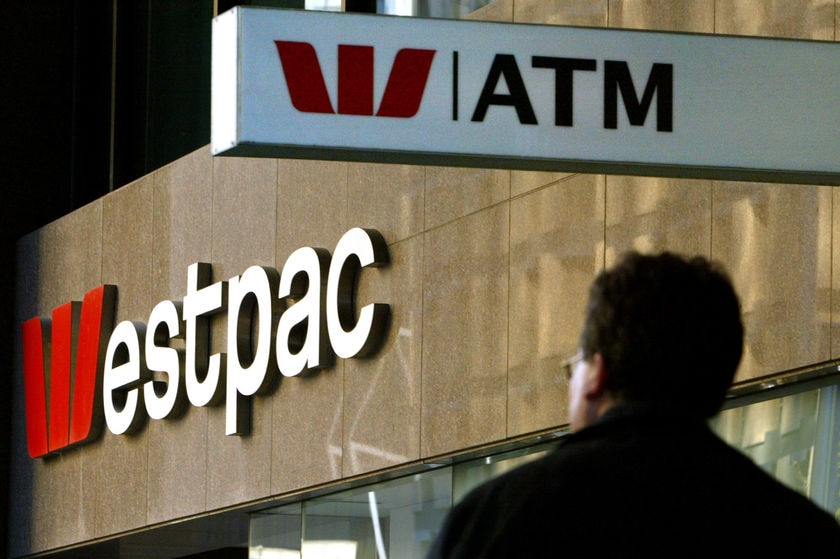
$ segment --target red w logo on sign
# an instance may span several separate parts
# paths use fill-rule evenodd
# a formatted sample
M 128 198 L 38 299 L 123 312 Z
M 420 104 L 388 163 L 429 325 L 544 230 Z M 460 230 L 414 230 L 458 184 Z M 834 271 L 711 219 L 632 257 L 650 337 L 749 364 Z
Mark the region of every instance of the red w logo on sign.
M 104 351 L 99 350 L 107 344 L 112 330 L 117 289 L 111 285 L 103 285 L 86 293 L 82 303 L 71 301 L 54 309 L 50 320 L 35 317 L 23 323 L 22 330 L 27 437 L 29 453 L 33 459 L 73 445 L 86 442 L 96 437 L 101 432 L 103 421 L 101 398 L 101 373 L 104 363 Z
M 314 47 L 310 43 L 289 41 L 275 41 L 293 106 L 301 112 L 316 113 L 335 113 Z M 414 116 L 419 109 L 435 52 L 434 50 L 404 48 L 397 53 L 376 116 L 409 118 Z M 373 46 L 338 45 L 338 114 L 374 116 L 374 50 Z

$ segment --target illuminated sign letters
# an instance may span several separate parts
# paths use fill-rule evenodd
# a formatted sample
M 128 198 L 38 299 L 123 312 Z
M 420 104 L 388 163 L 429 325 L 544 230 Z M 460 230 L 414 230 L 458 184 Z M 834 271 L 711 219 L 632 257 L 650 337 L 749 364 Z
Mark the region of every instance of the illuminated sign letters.
M 387 244 L 376 230 L 353 228 L 341 237 L 331 257 L 326 249 L 303 247 L 291 253 L 280 272 L 268 266 L 254 266 L 227 280 L 213 282 L 211 264 L 195 263 L 187 269 L 187 293 L 181 302 L 163 300 L 153 308 L 146 323 L 123 321 L 113 326 L 117 288 L 106 284 L 89 292 L 81 303 L 71 302 L 54 309 L 51 320 L 36 317 L 23 323 L 24 372 L 29 452 L 33 459 L 90 441 L 101 433 L 103 421 L 114 435 L 138 430 L 147 416 L 153 420 L 174 417 L 190 405 L 198 407 L 226 402 L 226 435 L 241 435 L 250 432 L 250 397 L 271 390 L 280 376 L 291 377 L 333 364 L 335 357 L 350 358 L 371 355 L 383 341 L 390 311 L 388 304 L 374 302 L 357 309 L 355 302 L 358 276 L 363 268 L 388 264 Z M 211 354 L 210 331 L 212 316 L 227 312 L 227 351 Z M 183 349 L 177 349 L 174 339 L 183 339 Z

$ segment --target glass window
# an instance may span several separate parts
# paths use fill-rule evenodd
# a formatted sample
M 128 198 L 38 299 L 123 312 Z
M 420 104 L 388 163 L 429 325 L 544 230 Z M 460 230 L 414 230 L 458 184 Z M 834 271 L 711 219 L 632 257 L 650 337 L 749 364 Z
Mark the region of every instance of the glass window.
M 360 559 L 423 559 L 452 503 L 451 473 L 447 467 L 313 499 L 298 504 L 278 507 L 255 514 L 251 523 L 249 553 L 250 559 Z
M 789 395 L 723 411 L 711 421 L 712 428 L 727 442 L 740 450 L 766 471 L 782 482 L 807 496 L 840 519 L 840 386 L 828 387 Z

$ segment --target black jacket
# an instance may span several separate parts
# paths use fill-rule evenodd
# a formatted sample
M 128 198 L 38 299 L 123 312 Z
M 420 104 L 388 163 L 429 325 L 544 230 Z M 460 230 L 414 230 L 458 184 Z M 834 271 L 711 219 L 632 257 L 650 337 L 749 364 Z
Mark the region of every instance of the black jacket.
M 782 485 L 714 434 L 703 422 L 626 408 L 613 410 L 597 423 L 566 438 L 557 449 L 545 457 L 500 476 L 473 490 L 451 511 L 427 558 L 432 559 L 469 559 L 575 557 L 702 557 L 743 555 L 747 557 L 840 557 L 840 523 L 800 494 Z

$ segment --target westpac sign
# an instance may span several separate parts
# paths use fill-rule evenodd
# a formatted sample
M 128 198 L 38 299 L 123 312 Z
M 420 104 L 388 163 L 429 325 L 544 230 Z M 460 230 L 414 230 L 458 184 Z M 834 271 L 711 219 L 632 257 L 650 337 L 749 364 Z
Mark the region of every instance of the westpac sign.
M 290 254 L 281 270 L 255 265 L 228 280 L 214 281 L 210 263 L 193 263 L 187 270 L 188 291 L 181 301 L 163 300 L 154 306 L 146 323 L 127 320 L 114 324 L 119 289 L 114 285 L 101 285 L 90 290 L 81 301 L 70 301 L 55 308 L 49 318 L 36 315 L 22 324 L 22 345 L 28 452 L 32 458 L 46 457 L 96 440 L 106 426 L 115 435 L 138 432 L 148 419 L 175 419 L 189 406 L 225 405 L 225 434 L 242 436 L 250 432 L 252 396 L 269 393 L 282 377 L 292 377 L 332 365 L 337 357 L 346 359 L 371 355 L 383 342 L 390 314 L 390 305 L 376 302 L 356 308 L 355 288 L 363 268 L 383 266 L 389 262 L 387 243 L 376 229 L 352 228 L 340 238 L 332 255 L 324 248 L 302 247 Z M 227 320 L 227 351 L 211 353 L 211 323 L 220 314 Z
M 840 44 L 824 42 L 412 18 L 238 7 L 215 18 L 213 27 L 212 148 L 214 155 L 288 157 L 570 171 L 840 184 Z

